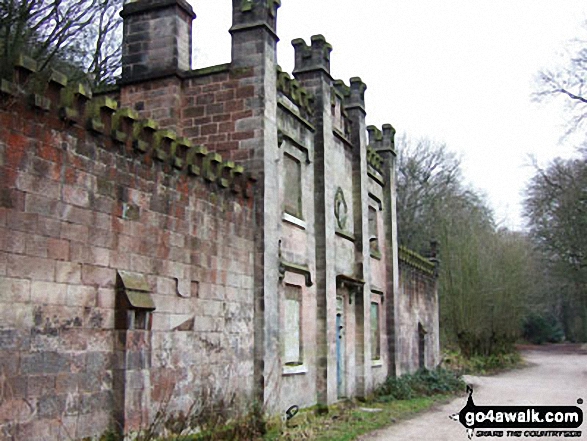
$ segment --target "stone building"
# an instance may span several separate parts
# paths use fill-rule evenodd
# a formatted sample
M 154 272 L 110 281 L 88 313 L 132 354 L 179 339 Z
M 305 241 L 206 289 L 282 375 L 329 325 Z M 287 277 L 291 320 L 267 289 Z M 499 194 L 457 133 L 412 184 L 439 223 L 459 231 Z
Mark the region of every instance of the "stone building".
M 203 402 L 225 402 L 235 413 L 258 401 L 269 414 L 280 413 L 292 405 L 330 404 L 349 397 L 367 395 L 387 377 L 437 365 L 439 361 L 438 309 L 435 263 L 396 244 L 394 128 L 366 126 L 365 84 L 357 77 L 347 83 L 330 77 L 331 46 L 318 34 L 308 43 L 294 39 L 295 65 L 293 76 L 281 71 L 276 60 L 276 20 L 280 0 L 233 0 L 232 55 L 230 64 L 191 70 L 191 29 L 195 14 L 186 0 L 139 0 L 124 5 L 123 74 L 115 90 L 94 94 L 55 71 L 39 90 L 34 60 L 20 58 L 12 79 L 1 79 L 0 102 L 0 439 L 48 440 L 96 436 L 111 429 L 128 433 L 146 428 L 162 407 L 171 415 Z

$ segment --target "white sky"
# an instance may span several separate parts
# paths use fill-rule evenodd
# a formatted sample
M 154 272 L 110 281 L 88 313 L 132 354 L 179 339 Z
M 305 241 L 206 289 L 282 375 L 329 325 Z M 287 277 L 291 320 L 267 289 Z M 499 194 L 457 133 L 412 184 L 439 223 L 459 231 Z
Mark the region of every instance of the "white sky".
M 523 224 L 520 213 L 521 192 L 533 172 L 527 155 L 532 154 L 543 164 L 556 156 L 568 157 L 575 151 L 571 139 L 561 142 L 565 121 L 563 106 L 556 102 L 539 104 L 531 101 L 535 75 L 539 69 L 553 66 L 564 61 L 564 48 L 572 38 L 587 36 L 581 25 L 587 18 L 586 0 L 364 0 L 283 0 L 278 13 L 278 61 L 284 70 L 291 72 L 294 58 L 290 41 L 301 36 L 309 44 L 311 35 L 323 34 L 334 49 L 331 55 L 331 74 L 348 82 L 350 77 L 359 76 L 368 86 L 366 95 L 367 123 L 379 126 L 390 123 L 413 138 L 424 137 L 446 143 L 450 150 L 460 153 L 466 179 L 475 188 L 486 194 L 499 222 L 511 228 L 521 228 Z M 198 17 L 194 23 L 195 68 L 230 62 L 231 1 L 190 0 Z

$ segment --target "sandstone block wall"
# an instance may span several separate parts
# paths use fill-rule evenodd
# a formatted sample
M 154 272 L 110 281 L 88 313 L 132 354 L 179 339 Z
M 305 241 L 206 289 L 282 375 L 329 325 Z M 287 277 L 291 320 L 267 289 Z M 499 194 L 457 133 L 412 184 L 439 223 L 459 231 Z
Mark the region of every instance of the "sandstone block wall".
M 402 355 L 400 359 L 399 374 L 410 373 L 422 368 L 433 369 L 437 367 L 441 361 L 438 307 L 439 308 L 436 275 L 436 270 L 429 260 L 405 248 L 400 250 L 399 294 L 400 298 L 398 312 L 399 317 L 398 330 L 398 350 Z
M 112 134 L 85 129 L 88 113 L 75 120 L 57 116 L 64 102 L 51 101 L 49 112 L 29 105 L 24 96 L 1 95 L 0 117 L 0 438 L 33 440 L 64 439 L 94 436 L 123 423 L 125 432 L 147 427 L 155 413 L 164 404 L 170 413 L 185 409 L 203 395 L 229 400 L 235 395 L 243 404 L 251 398 L 253 386 L 253 244 L 255 228 L 251 199 L 245 195 L 247 186 L 240 174 L 221 174 L 221 160 L 211 164 L 200 158 L 192 160 L 203 171 L 199 177 L 190 172 L 187 162 L 174 161 L 170 144 L 145 143 L 146 153 L 139 149 L 135 130 L 140 122 L 128 121 Z M 125 331 L 117 322 L 120 273 L 129 273 L 144 281 L 155 308 L 145 330 Z M 109 128 L 116 124 L 110 113 L 100 119 Z M 156 159 L 159 148 L 165 160 Z
M 206 406 L 235 415 L 249 410 L 256 401 L 269 414 L 283 413 L 291 405 L 331 404 L 344 398 L 367 395 L 387 377 L 438 364 L 438 310 L 434 264 L 412 252 L 398 250 L 395 197 L 395 131 L 390 125 L 366 127 L 365 84 L 356 76 L 347 84 L 330 76 L 330 46 L 322 35 L 312 37 L 310 45 L 294 39 L 296 65 L 292 77 L 276 65 L 276 16 L 280 0 L 233 1 L 232 60 L 227 64 L 192 71 L 190 60 L 192 8 L 185 0 L 138 0 L 124 6 L 123 76 L 115 88 L 98 96 L 54 71 L 46 82 L 27 82 L 34 77 L 34 61 L 22 59 L 13 77 L 0 82 L 0 437 L 33 440 L 83 438 L 112 430 L 128 434 L 148 427 L 159 410 L 168 418 Z

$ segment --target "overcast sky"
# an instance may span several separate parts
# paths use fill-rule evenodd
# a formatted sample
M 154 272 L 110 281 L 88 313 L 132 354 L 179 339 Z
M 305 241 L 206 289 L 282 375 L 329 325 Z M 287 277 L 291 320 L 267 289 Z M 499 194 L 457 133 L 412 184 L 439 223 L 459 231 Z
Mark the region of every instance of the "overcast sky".
M 278 13 L 278 62 L 287 72 L 293 70 L 293 50 L 290 41 L 301 36 L 309 44 L 311 35 L 323 34 L 334 49 L 331 55 L 331 72 L 334 78 L 346 80 L 357 75 L 368 85 L 366 97 L 367 123 L 379 126 L 387 122 L 414 138 L 425 137 L 448 144 L 449 149 L 460 154 L 467 182 L 486 195 L 498 221 L 511 228 L 521 228 L 521 193 L 532 172 L 527 155 L 534 155 L 543 165 L 556 156 L 568 157 L 574 153 L 574 138 L 559 142 L 565 128 L 565 116 L 561 102 L 538 104 L 531 100 L 535 75 L 539 69 L 563 63 L 568 40 L 579 37 L 587 38 L 587 32 L 582 26 L 587 18 L 586 0 L 366 0 L 360 3 L 355 0 L 283 0 Z M 190 0 L 198 17 L 194 22 L 195 68 L 230 62 L 231 0 Z

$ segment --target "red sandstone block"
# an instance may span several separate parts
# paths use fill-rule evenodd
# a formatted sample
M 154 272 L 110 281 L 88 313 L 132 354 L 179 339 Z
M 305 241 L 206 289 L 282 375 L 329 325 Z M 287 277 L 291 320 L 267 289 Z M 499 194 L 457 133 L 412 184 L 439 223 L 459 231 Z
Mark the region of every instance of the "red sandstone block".
M 55 216 L 57 209 L 59 196 L 55 199 L 50 199 L 40 195 L 28 193 L 25 196 L 25 211 L 28 213 L 38 214 L 46 216 Z
M 98 308 L 107 309 L 115 309 L 115 298 L 116 294 L 114 289 L 110 288 L 99 288 L 97 293 L 96 304 Z
M 184 129 L 184 134 L 187 138 L 191 139 L 193 143 L 195 143 L 194 138 L 197 138 L 201 136 L 200 133 L 200 127 L 198 126 L 194 126 L 189 128 Z
M 92 174 L 79 170 L 75 170 L 75 179 L 74 184 L 78 186 L 87 189 L 91 189 L 96 187 L 97 181 L 97 177 Z
M 116 248 L 117 243 L 115 234 L 112 231 L 103 229 L 96 228 L 91 230 L 88 243 L 92 245 L 95 245 L 103 248 L 114 249 Z
M 209 115 L 213 115 L 224 114 L 224 104 L 222 103 L 218 103 L 216 104 L 210 104 L 206 106 L 206 114 Z
M 34 397 L 39 397 L 43 395 L 54 393 L 55 389 L 55 375 L 33 375 L 28 377 L 28 384 L 27 391 L 29 396 Z
M 90 307 L 94 307 L 96 304 L 97 293 L 97 289 L 94 287 L 79 285 L 69 285 L 66 292 L 65 297 L 65 303 L 69 306 Z
M 35 304 L 60 305 L 65 305 L 65 302 L 67 285 L 58 283 L 48 282 L 33 281 L 31 285 L 31 301 Z
M 7 272 L 8 276 L 31 279 L 34 280 L 53 281 L 55 276 L 55 261 L 48 259 L 16 255 L 13 254 L 8 256 Z
M 50 179 L 56 181 L 60 180 L 61 170 L 61 165 L 36 157 L 31 159 L 32 170 L 33 169 L 35 173 L 41 176 L 46 179 Z
M 63 220 L 76 224 L 84 225 L 89 226 L 94 226 L 93 219 L 93 215 L 92 211 L 81 208 L 68 204 L 60 203 L 57 209 L 59 217 Z
M 52 162 L 59 162 L 61 158 L 62 153 L 61 149 L 55 147 L 55 146 L 43 143 L 38 146 L 37 153 L 39 157 Z
M 238 88 L 236 92 L 236 97 L 239 98 L 251 98 L 255 96 L 255 90 L 254 86 L 250 85 L 246 85 L 248 86 L 243 86 Z
M 235 128 L 235 124 L 233 121 L 229 121 L 227 122 L 223 122 L 219 124 L 219 132 L 223 133 L 230 132 L 234 132 Z
M 29 139 L 21 134 L 15 133 L 10 133 L 6 139 L 7 141 L 6 143 L 12 147 L 6 151 L 7 161 L 8 164 L 18 165 L 25 152 L 30 141 Z
M 82 267 L 81 277 L 84 284 L 93 285 L 105 288 L 114 286 L 116 281 L 116 271 L 110 268 L 106 268 L 88 264 L 83 264 Z
M 16 429 L 17 433 L 14 439 L 23 440 L 32 440 L 36 441 L 45 440 L 55 440 L 61 438 L 64 430 L 58 420 L 52 419 L 32 419 L 34 420 L 28 422 L 19 424 Z M 21 417 L 24 422 L 31 418 L 26 418 L 26 413 Z M 38 418 L 38 410 L 37 412 L 37 418 Z
M 70 252 L 70 246 L 68 241 L 66 240 L 51 238 L 47 239 L 47 256 L 52 259 L 59 260 L 69 260 Z
M 37 229 L 38 214 L 18 212 L 19 211 L 10 210 L 7 214 L 7 228 L 30 233 L 35 233 Z
M 66 222 L 63 222 L 61 226 L 61 238 L 70 240 L 71 241 L 82 242 L 86 242 L 88 238 L 89 230 L 87 226 L 83 225 L 74 224 Z
M 63 201 L 70 204 L 82 207 L 89 207 L 90 203 L 89 194 L 85 189 L 79 187 L 68 185 L 63 185 Z
M 205 116 L 207 117 L 195 118 L 193 121 L 194 125 L 198 126 L 202 126 L 206 124 L 210 124 L 212 122 L 212 118 L 209 116 Z
M 92 264 L 105 267 L 109 265 L 110 251 L 104 248 L 96 247 L 81 243 L 71 242 L 71 260 L 76 262 Z
M 201 132 L 202 136 L 205 136 L 214 134 L 218 133 L 218 124 L 216 123 L 210 123 L 212 124 L 203 125 L 201 128 Z
M 240 144 L 236 141 L 228 141 L 224 142 L 219 142 L 217 145 L 217 150 L 220 151 L 227 152 L 231 152 L 238 149 L 239 145 Z
M 212 119 L 214 123 L 215 122 L 219 122 L 221 123 L 223 122 L 232 121 L 232 118 L 230 114 L 228 113 L 221 113 L 223 114 L 214 115 Z
M 242 119 L 249 118 L 253 116 L 253 111 L 251 110 L 241 110 L 243 111 L 236 112 L 231 115 L 233 119 L 233 121 L 237 121 Z
M 243 132 L 239 132 L 233 133 L 231 134 L 231 138 L 233 141 L 237 141 L 254 138 L 255 136 L 255 132 L 253 131 L 241 131 Z
M 109 267 L 120 270 L 130 270 L 130 256 L 128 252 L 110 251 L 110 258 Z
M 208 138 L 208 142 L 211 143 L 219 143 L 224 142 L 228 139 L 228 135 L 225 133 L 221 133 L 214 135 L 210 135 Z
M 0 232 L 0 249 L 11 253 L 25 254 L 26 238 L 26 234 L 21 232 L 16 231 L 12 231 L 1 227 Z
M 65 183 L 72 185 L 75 184 L 76 178 L 76 169 L 71 167 L 66 167 L 64 173 L 64 177 Z
M 63 394 L 75 392 L 77 386 L 78 380 L 77 375 L 68 373 L 66 374 L 58 374 L 56 377 L 55 390 L 57 394 Z
M 235 91 L 231 89 L 227 90 L 223 90 L 216 93 L 215 96 L 217 102 L 224 102 L 233 100 L 235 97 Z
M 156 260 L 150 257 L 132 254 L 130 257 L 130 263 L 131 271 L 133 271 L 145 274 L 151 274 L 155 273 L 156 264 Z
M 0 300 L 3 304 L 17 302 L 25 303 L 30 301 L 30 281 L 22 279 L 3 277 L 0 281 Z
M 185 236 L 181 234 L 173 233 L 175 232 L 170 232 L 169 237 L 169 245 L 174 246 L 172 247 L 177 247 L 181 248 L 185 246 Z
M 108 197 L 100 196 L 96 196 L 93 203 L 92 208 L 98 212 L 104 213 L 110 215 L 115 213 L 116 207 L 116 202 L 112 199 Z
M 59 262 L 59 261 L 55 263 L 56 267 L 55 274 L 55 280 L 60 283 L 77 284 L 81 283 L 81 264 L 72 262 Z
M 25 254 L 36 257 L 47 257 L 47 252 L 48 244 L 47 246 L 48 238 L 43 236 L 33 235 L 27 235 L 26 240 L 26 247 Z
M 118 236 L 118 251 L 124 253 L 138 253 L 140 249 L 141 242 L 135 238 L 127 235 L 122 234 Z
M 210 92 L 215 92 L 220 90 L 221 88 L 221 83 L 214 83 L 207 85 L 203 86 L 202 91 L 203 92 L 205 93 Z
M 56 181 L 50 180 L 43 176 L 34 175 L 21 171 L 18 175 L 15 184 L 17 189 L 30 193 L 42 195 L 47 198 L 56 199 L 60 199 L 60 184 Z
M 8 209 L 6 208 L 0 207 L 0 227 L 2 227 L 6 226 L 6 221 L 7 213 Z
M 104 230 L 108 230 L 111 228 L 112 224 L 112 219 L 110 215 L 103 213 L 97 212 L 93 212 L 93 214 L 92 225 L 96 228 Z
M 39 234 L 47 237 L 56 238 L 60 238 L 61 232 L 61 222 L 57 220 L 43 216 L 39 216 L 38 221 L 38 226 L 37 230 Z
M 7 260 L 8 254 L 6 253 L 0 252 L 0 276 L 6 276 L 7 272 Z
M 236 100 L 228 101 L 225 104 L 225 111 L 228 112 L 238 112 L 243 110 L 244 108 L 244 101 L 239 99 L 240 100 Z
M 200 95 L 196 99 L 196 104 L 199 105 L 205 105 L 214 103 L 215 97 L 213 93 L 208 93 Z

